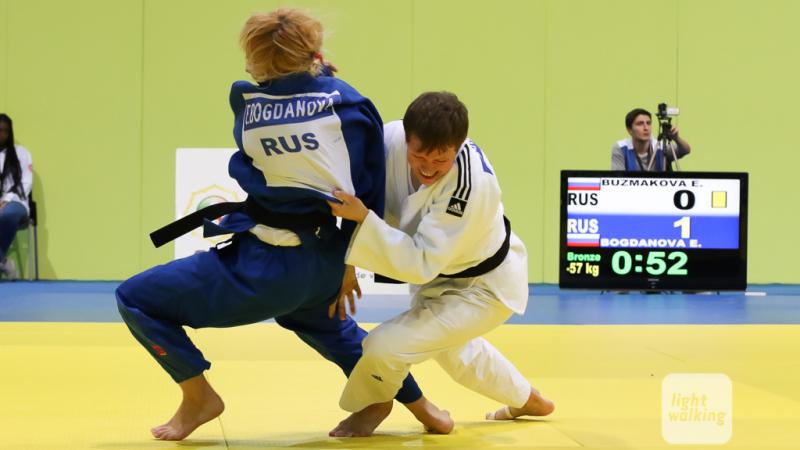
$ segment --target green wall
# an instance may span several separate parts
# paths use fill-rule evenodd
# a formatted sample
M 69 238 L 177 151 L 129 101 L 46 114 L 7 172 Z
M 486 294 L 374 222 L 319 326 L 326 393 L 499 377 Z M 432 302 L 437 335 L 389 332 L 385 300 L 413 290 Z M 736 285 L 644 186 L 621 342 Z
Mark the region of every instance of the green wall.
M 109 2 L 101 0 L 66 2 L 47 0 L 6 0 L 6 31 L 3 46 L 7 47 L 7 57 L 3 69 L 8 73 L 2 90 L 7 93 L 1 108 L 14 118 L 16 138 L 33 153 L 36 179 L 33 190 L 40 210 L 40 247 L 42 277 L 58 279 L 116 279 L 140 269 L 139 246 L 142 184 L 156 182 L 142 179 L 142 82 L 142 2 Z
M 558 184 L 560 169 L 607 169 L 612 142 L 625 136 L 623 114 L 638 105 L 652 110 L 662 100 L 682 107 L 678 124 L 695 151 L 682 162 L 682 170 L 748 171 L 751 175 L 749 248 L 749 282 L 798 282 L 784 253 L 798 250 L 798 244 L 788 245 L 781 225 L 798 222 L 799 215 L 789 182 L 800 160 L 794 148 L 796 105 L 800 104 L 800 64 L 795 57 L 800 36 L 800 3 L 789 0 L 746 1 L 504 0 L 492 3 L 458 0 L 201 1 L 0 0 L 0 109 L 14 117 L 17 137 L 35 155 L 35 193 L 40 209 L 40 249 L 44 279 L 120 279 L 170 258 L 173 248 L 153 249 L 146 234 L 173 218 L 175 147 L 232 147 L 227 92 L 232 80 L 246 77 L 237 40 L 239 29 L 250 12 L 283 5 L 306 7 L 322 20 L 326 28 L 326 56 L 340 67 L 339 75 L 374 100 L 386 121 L 400 118 L 409 101 L 422 91 L 446 89 L 456 92 L 471 109 L 471 136 L 489 153 L 503 185 L 506 207 L 517 231 L 529 248 L 530 282 L 557 282 Z
M 8 46 L 7 23 L 8 0 L 0 0 L 0 111 L 6 105 L 7 89 L 7 56 Z

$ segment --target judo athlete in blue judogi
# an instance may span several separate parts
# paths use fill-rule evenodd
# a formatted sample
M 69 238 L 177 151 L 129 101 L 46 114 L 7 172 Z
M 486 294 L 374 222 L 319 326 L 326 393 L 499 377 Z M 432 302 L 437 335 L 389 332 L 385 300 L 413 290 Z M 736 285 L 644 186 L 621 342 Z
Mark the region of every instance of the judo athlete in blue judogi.
M 235 82 L 230 91 L 230 103 L 235 116 L 234 134 L 238 150 L 229 161 L 229 173 L 250 196 L 241 204 L 225 204 L 234 209 L 219 226 L 206 219 L 205 234 L 235 233 L 230 244 L 150 269 L 125 281 L 116 291 L 119 311 L 134 336 L 181 387 L 184 398 L 172 420 L 151 430 L 156 439 L 181 440 L 202 424 L 220 415 L 225 405 L 202 374 L 211 367 L 181 327 L 231 327 L 274 318 L 279 325 L 295 332 L 301 339 L 349 375 L 361 354 L 361 342 L 366 334 L 351 318 L 329 319 L 328 308 L 341 292 L 357 286 L 352 268 L 345 273 L 344 254 L 355 224 L 346 220 L 339 230 L 326 202 L 336 187 L 359 196 L 374 210 L 383 211 L 385 166 L 381 118 L 371 102 L 343 81 L 334 78 L 319 53 L 323 30 L 317 21 L 295 10 L 279 10 L 250 17 L 240 36 L 248 60 L 248 70 L 259 83 Z M 424 424 L 426 402 L 410 375 L 396 398 L 407 405 Z M 187 230 L 181 230 L 164 240 L 168 240 Z

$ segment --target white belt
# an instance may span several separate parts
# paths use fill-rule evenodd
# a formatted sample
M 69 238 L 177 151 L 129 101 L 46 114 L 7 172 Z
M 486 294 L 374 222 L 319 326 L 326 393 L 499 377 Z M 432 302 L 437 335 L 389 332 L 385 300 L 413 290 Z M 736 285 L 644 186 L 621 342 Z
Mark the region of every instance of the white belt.
M 302 245 L 298 235 L 290 230 L 275 228 L 260 224 L 259 224 L 248 230 L 260 240 L 270 245 L 292 247 Z

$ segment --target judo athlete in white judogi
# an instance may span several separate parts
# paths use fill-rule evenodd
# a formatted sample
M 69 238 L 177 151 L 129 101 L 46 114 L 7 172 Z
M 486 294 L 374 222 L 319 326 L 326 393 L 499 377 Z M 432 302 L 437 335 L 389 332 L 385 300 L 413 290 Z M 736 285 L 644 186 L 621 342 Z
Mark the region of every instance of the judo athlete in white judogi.
M 554 411 L 553 403 L 543 398 L 502 354 L 481 336 L 504 323 L 513 313 L 524 314 L 528 297 L 526 249 L 520 239 L 510 231 L 510 224 L 504 217 L 500 188 L 492 166 L 480 148 L 466 137 L 468 123 L 466 107 L 451 93 L 424 93 L 410 105 L 403 120 L 387 124 L 384 129 L 387 157 L 387 179 L 385 221 L 364 206 L 358 198 L 340 191 L 334 194 L 343 204 L 331 204 L 334 214 L 360 223 L 348 248 L 346 262 L 393 279 L 411 283 L 413 295 L 410 309 L 372 330 L 363 342 L 363 355 L 350 375 L 340 401 L 341 408 L 354 413 L 390 404 L 412 366 L 433 357 L 454 380 L 468 388 L 508 406 L 487 415 L 487 419 L 512 419 L 521 415 L 546 415 Z M 361 435 L 362 429 L 355 413 L 332 431 L 335 436 Z M 444 410 L 440 420 L 453 422 Z M 341 298 L 338 305 L 340 312 L 345 308 Z

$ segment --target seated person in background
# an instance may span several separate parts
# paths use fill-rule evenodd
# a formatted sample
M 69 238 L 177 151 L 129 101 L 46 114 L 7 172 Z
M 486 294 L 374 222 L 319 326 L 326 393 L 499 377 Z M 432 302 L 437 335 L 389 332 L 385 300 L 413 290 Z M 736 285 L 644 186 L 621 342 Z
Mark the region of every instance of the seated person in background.
M 8 115 L 0 113 L 0 276 L 12 279 L 17 277 L 17 271 L 13 260 L 7 258 L 7 253 L 17 231 L 27 218 L 29 213 L 28 198 L 30 194 L 33 179 L 31 154 L 23 147 L 14 144 L 14 139 L 12 121 Z
M 625 118 L 625 124 L 630 138 L 618 141 L 612 146 L 611 170 L 659 172 L 672 171 L 671 164 L 676 155 L 678 159 L 688 154 L 691 149 L 689 144 L 679 136 L 678 128 L 674 125 L 667 134 L 670 140 L 665 148 L 659 148 L 658 141 L 652 135 L 652 114 L 646 110 L 638 108 L 629 112 Z

